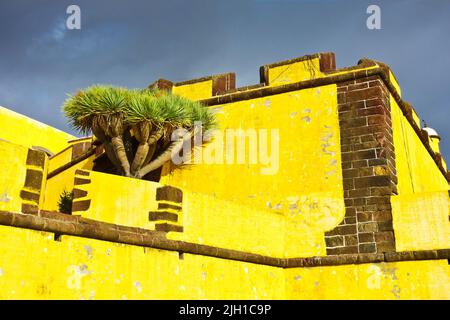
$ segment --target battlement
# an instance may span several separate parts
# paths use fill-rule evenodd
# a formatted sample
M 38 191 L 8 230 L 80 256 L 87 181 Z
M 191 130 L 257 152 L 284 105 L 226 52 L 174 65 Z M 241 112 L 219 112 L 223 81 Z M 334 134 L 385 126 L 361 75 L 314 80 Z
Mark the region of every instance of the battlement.
M 444 176 L 448 176 L 446 164 L 440 152 L 437 139 L 428 136 L 427 131 L 422 129 L 420 118 L 413 106 L 402 99 L 401 89 L 395 76 L 390 67 L 381 62 L 365 58 L 360 60 L 356 66 L 347 67 L 336 69 L 335 53 L 329 52 L 309 55 L 265 65 L 260 67 L 260 83 L 236 88 L 236 73 L 229 73 L 207 76 L 175 83 L 161 79 L 149 86 L 172 91 L 177 94 L 196 100 L 200 100 L 204 104 L 211 106 L 268 96 L 308 88 L 319 87 L 323 85 L 344 83 L 368 77 L 379 77 L 398 105 L 402 112 Z

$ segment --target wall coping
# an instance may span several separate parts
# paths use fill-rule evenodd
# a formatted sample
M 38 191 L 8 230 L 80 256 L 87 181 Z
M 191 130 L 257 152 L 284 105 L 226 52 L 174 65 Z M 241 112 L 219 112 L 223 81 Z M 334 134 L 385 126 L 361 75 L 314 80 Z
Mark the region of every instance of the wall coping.
M 52 171 L 47 174 L 47 179 L 49 179 L 70 168 L 73 166 L 95 154 L 96 150 L 95 148 L 90 148 L 89 150 L 84 153 Z M 66 150 L 68 149 L 63 149 Z
M 0 225 L 34 230 L 55 233 L 55 236 L 67 235 L 126 244 L 178 252 L 212 257 L 283 268 L 312 267 L 389 262 L 450 259 L 450 249 L 411 251 L 370 254 L 350 254 L 325 256 L 290 258 L 278 258 L 247 252 L 176 240 L 167 239 L 164 232 L 150 230 L 113 224 L 85 218 L 80 216 L 40 210 L 37 214 L 28 214 L 0 211 Z

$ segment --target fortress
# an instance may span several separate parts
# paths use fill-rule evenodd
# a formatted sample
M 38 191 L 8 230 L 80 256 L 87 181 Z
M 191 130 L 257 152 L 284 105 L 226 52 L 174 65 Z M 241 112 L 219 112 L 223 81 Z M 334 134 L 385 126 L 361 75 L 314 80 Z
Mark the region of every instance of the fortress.
M 321 53 L 261 66 L 259 84 L 236 88 L 234 72 L 175 83 L 161 79 L 150 85 L 203 103 L 214 110 L 221 130 L 234 129 L 278 130 L 278 167 L 269 174 L 261 174 L 268 164 L 257 161 L 238 161 L 231 163 L 197 163 L 179 167 L 167 162 L 149 181 L 118 176 L 110 173 L 103 146 L 92 137 L 78 138 L 0 107 L 0 163 L 4 173 L 0 177 L 0 299 L 450 299 L 450 268 L 449 173 L 439 150 L 439 136 L 432 128 L 421 128 L 420 119 L 412 106 L 403 100 L 401 89 L 389 67 L 377 61 L 362 58 L 356 66 L 337 69 L 334 53 Z M 73 192 L 72 214 L 58 212 L 58 202 L 63 191 Z M 248 153 L 251 144 L 240 145 Z

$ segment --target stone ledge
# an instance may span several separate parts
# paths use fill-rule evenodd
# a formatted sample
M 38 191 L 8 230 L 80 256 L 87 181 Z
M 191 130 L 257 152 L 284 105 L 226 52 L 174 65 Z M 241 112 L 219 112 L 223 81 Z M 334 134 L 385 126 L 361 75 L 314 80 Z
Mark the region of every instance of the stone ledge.
M 58 235 L 68 235 L 153 248 L 207 256 L 284 268 L 332 266 L 340 265 L 423 260 L 435 260 L 450 259 L 450 249 L 430 250 L 402 252 L 393 252 L 377 254 L 346 254 L 341 255 L 299 258 L 280 258 L 265 256 L 253 253 L 175 240 L 170 240 L 165 237 L 165 232 L 161 232 L 132 227 L 127 227 L 89 219 L 78 216 L 65 214 L 57 212 L 40 211 L 35 214 L 28 214 L 0 211 L 0 225 L 29 229 L 54 233 Z

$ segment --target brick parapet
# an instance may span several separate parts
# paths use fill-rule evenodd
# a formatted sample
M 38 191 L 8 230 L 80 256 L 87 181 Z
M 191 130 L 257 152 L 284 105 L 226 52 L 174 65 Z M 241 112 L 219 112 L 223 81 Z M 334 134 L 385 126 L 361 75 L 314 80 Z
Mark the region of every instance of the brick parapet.
M 377 253 L 395 251 L 395 240 L 392 223 L 392 210 L 390 202 L 390 196 L 397 193 L 397 179 L 390 107 L 390 92 L 380 77 L 375 75 L 365 77 L 337 83 L 337 98 L 340 129 L 342 164 L 345 210 L 345 216 L 342 222 L 334 229 L 325 234 L 328 255 L 342 254 Z

